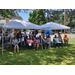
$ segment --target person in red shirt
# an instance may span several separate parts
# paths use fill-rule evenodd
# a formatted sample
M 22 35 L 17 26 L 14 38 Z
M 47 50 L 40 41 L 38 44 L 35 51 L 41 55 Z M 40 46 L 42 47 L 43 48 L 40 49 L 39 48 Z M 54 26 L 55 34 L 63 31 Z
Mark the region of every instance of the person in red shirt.
M 17 34 L 18 32 L 16 30 L 14 34 L 17 39 Z

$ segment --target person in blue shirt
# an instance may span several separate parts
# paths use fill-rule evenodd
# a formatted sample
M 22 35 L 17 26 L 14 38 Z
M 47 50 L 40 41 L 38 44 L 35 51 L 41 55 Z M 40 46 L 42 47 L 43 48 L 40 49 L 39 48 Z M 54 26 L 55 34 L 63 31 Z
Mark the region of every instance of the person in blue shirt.
M 56 34 L 55 37 L 53 38 L 54 44 L 55 42 L 57 49 L 59 45 L 60 49 L 61 47 L 61 43 L 58 38 Z
M 41 44 L 41 36 L 40 34 L 38 38 L 40 41 Z
M 19 52 L 19 48 L 18 44 L 20 43 L 18 41 L 15 36 L 14 39 L 12 41 L 12 45 L 14 48 L 14 53 L 16 53 L 16 49 L 17 47 L 17 52 Z

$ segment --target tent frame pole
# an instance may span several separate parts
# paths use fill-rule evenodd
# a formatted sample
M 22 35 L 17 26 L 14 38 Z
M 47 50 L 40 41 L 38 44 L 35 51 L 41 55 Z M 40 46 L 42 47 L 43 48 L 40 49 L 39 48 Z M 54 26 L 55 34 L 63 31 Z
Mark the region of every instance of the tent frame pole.
M 2 29 L 2 56 L 3 54 L 3 27 Z
M 50 49 L 51 47 L 51 34 L 50 36 Z M 50 29 L 51 31 L 51 28 Z
M 70 47 L 71 45 L 71 32 L 69 28 L 70 40 Z
M 42 44 L 42 35 L 41 37 L 41 46 Z M 41 34 L 41 30 L 40 28 L 40 32 Z M 42 49 L 43 51 L 43 47 L 42 45 Z

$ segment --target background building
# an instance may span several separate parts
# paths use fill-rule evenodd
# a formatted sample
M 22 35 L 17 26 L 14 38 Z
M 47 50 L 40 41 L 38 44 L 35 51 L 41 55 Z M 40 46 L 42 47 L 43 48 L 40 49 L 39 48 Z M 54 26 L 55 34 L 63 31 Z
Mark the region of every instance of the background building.
M 21 16 L 17 16 L 10 18 L 12 19 L 6 18 L 4 19 L 0 14 L 0 25 L 3 25 L 13 20 L 18 19 L 23 20 Z M 15 31 L 15 30 L 19 31 L 19 29 L 7 29 L 9 30 Z M 4 29 L 4 31 L 8 30 L 6 29 Z M 21 31 L 23 31 L 22 28 Z M 0 30 L 1 32 L 1 28 Z

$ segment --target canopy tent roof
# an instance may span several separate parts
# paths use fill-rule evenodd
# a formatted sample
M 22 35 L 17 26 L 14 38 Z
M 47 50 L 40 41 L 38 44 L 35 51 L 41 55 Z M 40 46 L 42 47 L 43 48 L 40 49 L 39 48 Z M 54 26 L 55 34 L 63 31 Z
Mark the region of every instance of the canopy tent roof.
M 41 25 L 41 29 L 48 29 L 55 30 L 66 29 L 70 29 L 70 27 L 62 25 L 57 23 L 51 22 Z
M 16 20 L 18 19 L 11 21 L 1 26 L 0 28 L 7 29 L 39 29 L 42 28 L 38 25 L 28 22 L 21 20 Z

